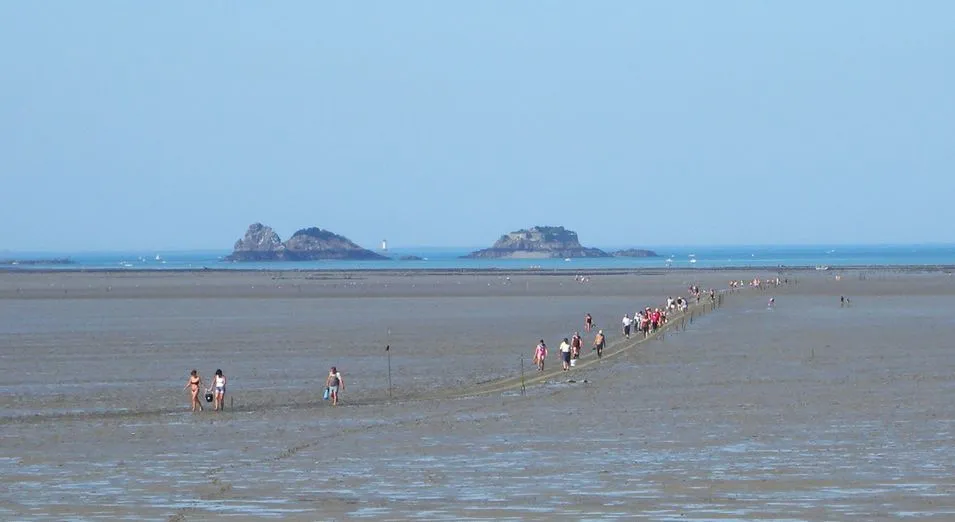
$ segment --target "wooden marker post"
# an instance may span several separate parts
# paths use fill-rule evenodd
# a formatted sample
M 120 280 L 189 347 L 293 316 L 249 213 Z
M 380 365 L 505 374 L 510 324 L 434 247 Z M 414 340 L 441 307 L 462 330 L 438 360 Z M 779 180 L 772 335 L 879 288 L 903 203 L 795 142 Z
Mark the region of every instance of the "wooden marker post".
M 391 362 L 390 345 L 386 345 L 385 351 L 386 351 L 388 363 L 388 384 L 389 396 L 390 400 L 393 396 L 392 387 Z

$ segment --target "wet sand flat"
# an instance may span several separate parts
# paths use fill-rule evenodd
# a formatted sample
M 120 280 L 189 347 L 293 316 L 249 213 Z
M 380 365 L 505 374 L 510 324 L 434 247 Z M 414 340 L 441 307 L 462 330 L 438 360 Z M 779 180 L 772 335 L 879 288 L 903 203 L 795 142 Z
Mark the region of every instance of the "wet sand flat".
M 951 400 L 955 387 L 950 340 L 955 332 L 955 282 L 948 274 L 889 271 L 784 274 L 794 285 L 727 294 L 723 306 L 653 341 L 625 344 L 617 330 L 621 315 L 684 293 L 688 283 L 723 289 L 728 279 L 777 276 L 772 272 L 707 271 L 644 275 L 596 275 L 582 285 L 569 275 L 440 274 L 413 276 L 371 274 L 332 279 L 297 273 L 243 274 L 0 274 L 0 357 L 6 370 L 0 379 L 0 518 L 39 520 L 205 520 L 223 517 L 295 519 L 494 519 L 807 520 L 950 519 L 955 517 Z M 549 342 L 552 366 L 559 339 L 582 327 L 583 313 L 592 313 L 617 347 L 632 346 L 626 353 L 553 377 L 546 384 L 469 397 L 486 382 L 517 375 L 541 336 Z M 182 384 L 193 366 L 207 378 L 219 366 L 229 375 L 234 412 L 189 414 Z M 332 409 L 319 395 L 330 365 L 341 367 L 348 384 L 343 407 Z M 385 345 L 390 343 L 393 387 L 390 399 Z M 839 306 L 839 295 L 849 295 L 850 307 Z

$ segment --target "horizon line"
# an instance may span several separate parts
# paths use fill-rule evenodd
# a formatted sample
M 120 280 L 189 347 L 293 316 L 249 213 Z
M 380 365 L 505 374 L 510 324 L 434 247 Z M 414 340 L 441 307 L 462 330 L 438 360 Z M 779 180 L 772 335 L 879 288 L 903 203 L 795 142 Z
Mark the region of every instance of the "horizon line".
M 896 242 L 874 243 L 865 242 L 857 243 L 832 243 L 828 242 L 814 243 L 697 243 L 630 245 L 609 245 L 584 247 L 604 250 L 637 249 L 645 249 L 650 250 L 667 248 L 767 248 L 806 247 L 955 247 L 955 242 L 932 242 L 900 243 Z M 157 253 L 232 253 L 234 249 L 202 248 L 128 248 L 121 249 L 0 249 L 0 255 L 21 254 L 106 254 Z M 387 251 L 396 250 L 428 249 L 463 250 L 478 250 L 489 248 L 488 246 L 438 245 L 391 245 Z M 368 248 L 368 250 L 379 253 L 383 250 Z

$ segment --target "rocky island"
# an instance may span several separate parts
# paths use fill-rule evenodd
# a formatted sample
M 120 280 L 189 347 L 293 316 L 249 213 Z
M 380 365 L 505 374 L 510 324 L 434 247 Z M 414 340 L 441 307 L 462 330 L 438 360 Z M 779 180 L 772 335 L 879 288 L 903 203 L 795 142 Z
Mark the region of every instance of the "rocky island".
M 523 229 L 503 235 L 489 248 L 476 251 L 461 257 L 466 258 L 515 258 L 519 259 L 554 258 L 609 257 L 609 254 L 599 249 L 583 247 L 579 242 L 576 232 L 568 230 L 561 226 L 536 226 L 529 229 Z
M 657 253 L 651 250 L 631 248 L 632 249 L 628 249 L 615 251 L 611 254 L 615 257 L 660 257 Z
M 249 226 L 244 236 L 235 243 L 233 253 L 225 258 L 226 261 L 247 262 L 282 261 L 347 260 L 388 260 L 389 258 L 363 248 L 343 236 L 315 227 L 298 230 L 287 241 L 282 242 L 280 237 L 272 228 L 259 223 L 255 223 Z

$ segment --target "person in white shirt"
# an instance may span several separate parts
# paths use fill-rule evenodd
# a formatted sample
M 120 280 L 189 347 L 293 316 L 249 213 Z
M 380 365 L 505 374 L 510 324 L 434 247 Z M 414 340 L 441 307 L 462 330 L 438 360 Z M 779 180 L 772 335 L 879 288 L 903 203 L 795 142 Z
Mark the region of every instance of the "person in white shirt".
M 563 371 L 568 371 L 570 367 L 571 353 L 571 345 L 567 338 L 564 338 L 559 346 L 559 349 L 562 361 L 562 367 Z
M 623 330 L 624 335 L 628 340 L 630 337 L 630 333 L 631 329 L 632 321 L 628 314 L 625 314 L 622 320 Z
M 217 369 L 210 387 L 206 392 L 214 392 L 214 411 L 219 411 L 224 410 L 224 396 L 226 389 L 226 378 L 221 369 Z

